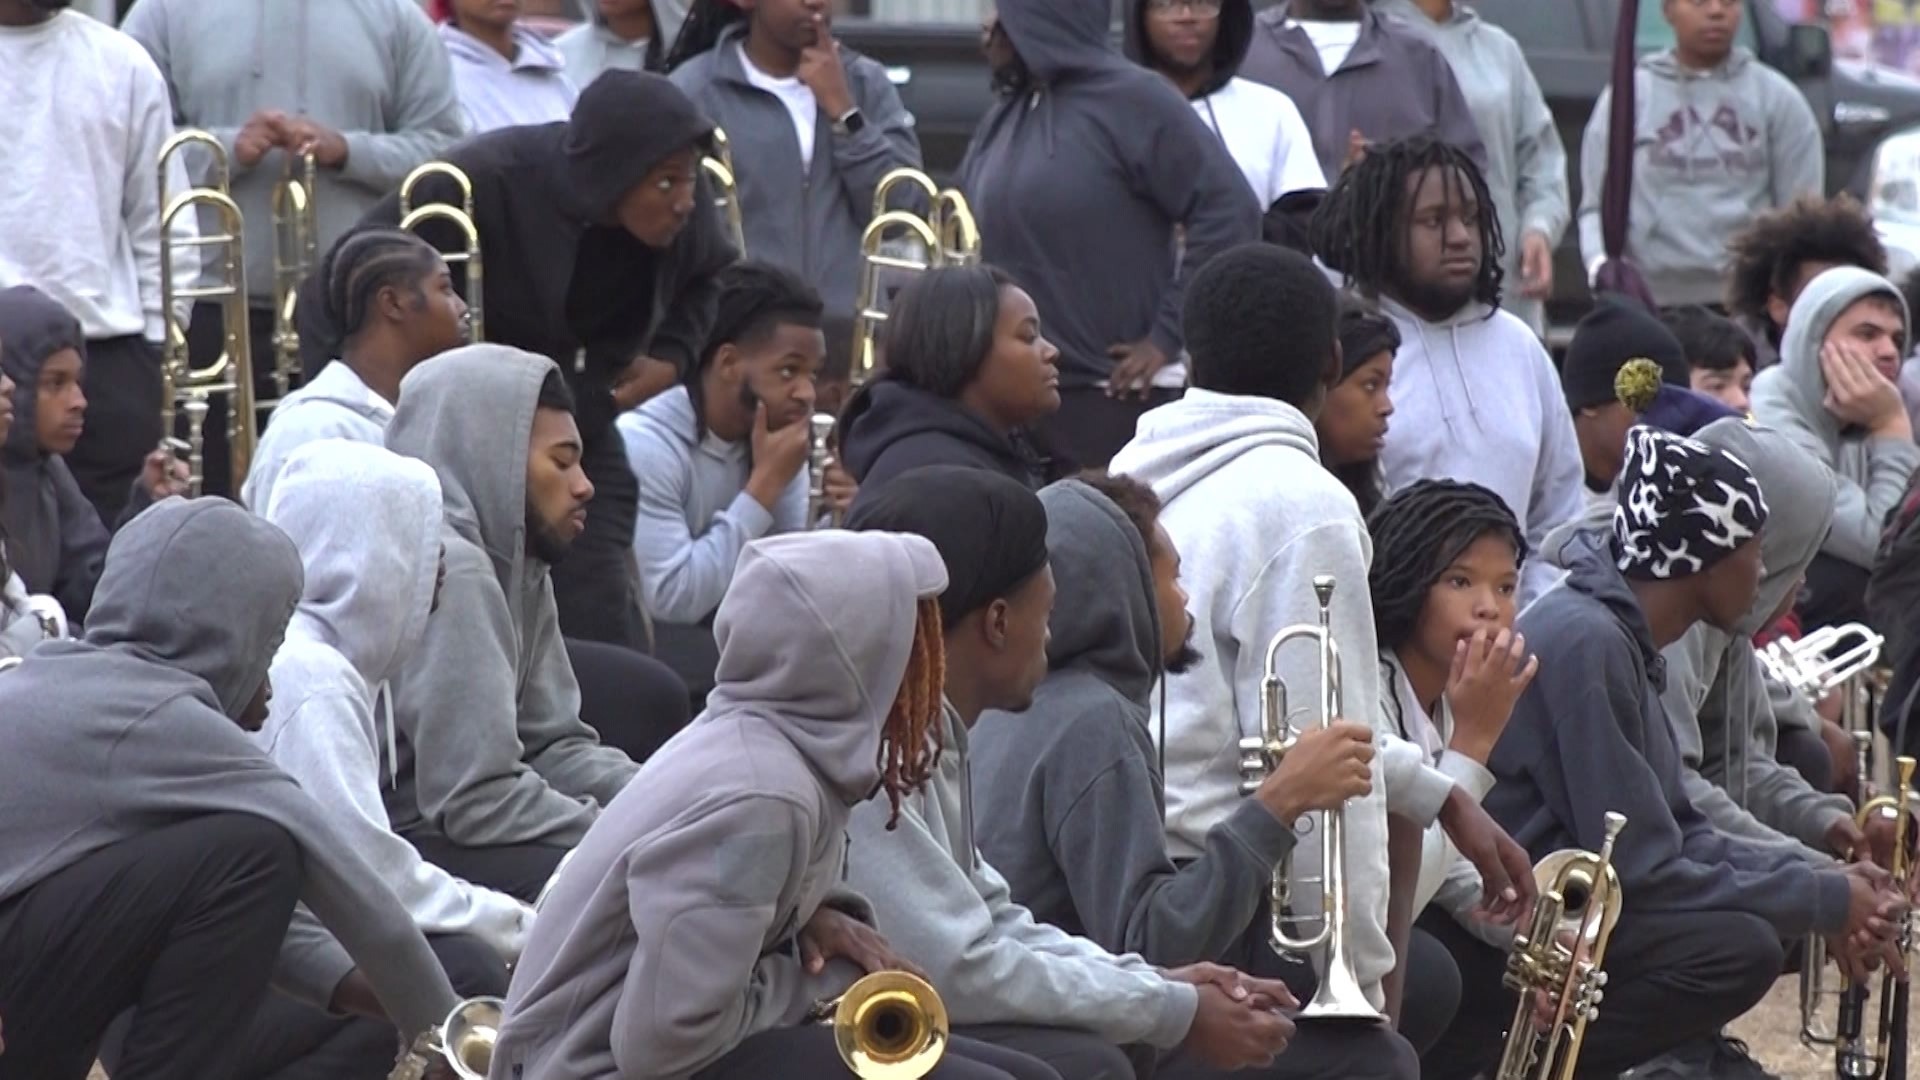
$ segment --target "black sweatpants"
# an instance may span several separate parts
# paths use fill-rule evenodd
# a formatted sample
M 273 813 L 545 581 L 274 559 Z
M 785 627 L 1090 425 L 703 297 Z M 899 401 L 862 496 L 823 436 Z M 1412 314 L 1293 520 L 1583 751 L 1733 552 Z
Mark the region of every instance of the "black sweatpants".
M 1155 1055 L 1149 1047 L 1121 1048 L 1096 1035 L 1084 1031 L 1016 1024 L 982 1024 L 956 1028 L 956 1036 L 1022 1055 L 1042 1063 L 1050 1070 L 1036 1075 L 1057 1075 L 1067 1080 L 1151 1080 Z
M 1834 762 L 1827 744 L 1818 732 L 1797 727 L 1779 729 L 1775 758 L 1801 774 L 1804 779 L 1818 791 L 1829 791 L 1834 785 Z
M 112 529 L 124 508 L 147 455 L 158 447 L 161 436 L 161 351 L 139 335 L 88 341 L 84 386 L 88 402 L 85 425 L 81 437 L 65 460 L 82 492 L 100 513 L 103 523 Z M 32 388 L 23 388 L 15 393 L 30 393 Z
M 571 638 L 623 646 L 637 652 L 645 652 L 645 637 L 639 614 L 632 550 L 637 511 L 638 483 L 631 470 L 622 441 L 610 424 L 604 431 L 586 435 L 581 464 L 594 489 L 584 529 L 565 558 L 551 569 L 561 631 Z
M 392 1024 L 360 1016 L 337 1016 L 277 992 L 268 993 L 250 1022 L 228 1039 L 233 1080 L 381 1080 L 391 1072 L 398 1050 L 398 1036 Z M 464 935 L 431 935 L 428 940 L 459 996 L 504 996 L 509 979 L 504 962 L 482 939 Z M 120 1077 L 121 1051 L 118 1038 L 133 1017 L 123 1016 L 102 1048 L 101 1058 L 111 1076 Z
M 844 1080 L 849 1074 L 837 1051 L 832 1029 L 824 1024 L 773 1029 L 751 1036 L 719 1061 L 695 1074 L 696 1080 L 764 1080 L 773 1076 L 785 1080 Z M 1041 1062 L 1014 1051 L 955 1035 L 939 1065 L 927 1075 L 927 1080 L 1074 1080 L 1071 1074 L 1060 1073 Z
M 581 695 L 581 719 L 596 730 L 604 742 L 625 752 L 634 761 L 643 762 L 689 722 L 692 713 L 687 685 L 662 661 L 625 647 L 569 638 L 565 644 Z
M 1104 389 L 1093 387 L 1062 389 L 1060 410 L 1039 422 L 1037 427 L 1055 458 L 1055 466 L 1067 472 L 1089 469 L 1105 469 L 1112 457 L 1133 438 L 1139 417 L 1148 410 L 1181 398 L 1183 390 L 1151 389 L 1144 400 L 1137 397 L 1111 398 Z
M 1288 1046 L 1269 1068 L 1232 1072 L 1211 1068 L 1183 1051 L 1172 1052 L 1159 1066 L 1157 1080 L 1224 1080 L 1232 1076 L 1245 1080 L 1420 1080 L 1420 1060 L 1408 1040 L 1388 1029 L 1384 1022 L 1300 1021 Z
M 185 820 L 105 848 L 51 875 L 0 908 L 0 1014 L 5 1024 L 0 1080 L 85 1080 L 110 1021 L 131 1007 L 138 1010 L 122 1046 L 115 1080 L 213 1080 L 231 1075 L 230 1042 L 259 1010 L 298 895 L 302 874 L 299 850 L 286 831 L 262 818 L 241 814 L 210 814 Z
M 1577 1072 L 1584 1076 L 1612 1076 L 1647 1061 L 1675 1047 L 1715 1032 L 1759 1002 L 1768 993 L 1784 967 L 1780 936 L 1759 917 L 1731 912 L 1635 914 L 1630 898 L 1612 935 L 1603 963 L 1608 979 L 1598 1019 L 1589 1025 Z M 1442 1041 L 1421 1059 L 1425 1080 L 1467 1080 L 1497 1065 L 1519 996 L 1501 986 L 1507 955 L 1472 936 L 1444 913 L 1429 909 L 1418 921 L 1451 952 L 1460 969 L 1464 991 L 1460 1013 Z

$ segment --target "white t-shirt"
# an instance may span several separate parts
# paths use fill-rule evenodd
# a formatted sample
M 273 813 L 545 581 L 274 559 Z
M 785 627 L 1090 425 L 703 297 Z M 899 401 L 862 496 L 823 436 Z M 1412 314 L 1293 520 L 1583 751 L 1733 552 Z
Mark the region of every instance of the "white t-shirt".
M 1282 91 L 1236 76 L 1217 92 L 1191 102 L 1202 122 L 1219 136 L 1245 176 L 1264 212 L 1284 195 L 1294 191 L 1325 188 L 1328 184 L 1316 156 L 1310 131 L 1296 105 Z
M 775 95 L 787 109 L 794 125 L 803 166 L 810 170 L 814 147 L 819 110 L 815 96 L 809 87 L 796 77 L 777 77 L 769 75 L 756 67 L 742 46 L 738 46 L 743 72 L 751 85 Z
M 1361 22 L 1357 20 L 1332 22 L 1301 20 L 1294 20 L 1293 24 L 1299 26 L 1307 35 L 1314 45 L 1320 56 L 1324 74 L 1330 76 L 1340 69 L 1357 42 L 1361 29 Z

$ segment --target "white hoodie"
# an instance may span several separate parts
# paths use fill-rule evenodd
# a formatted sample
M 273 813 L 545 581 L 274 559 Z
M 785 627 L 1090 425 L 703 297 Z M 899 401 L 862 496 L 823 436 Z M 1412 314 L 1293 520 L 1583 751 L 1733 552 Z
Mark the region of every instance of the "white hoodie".
M 1386 815 L 1389 808 L 1427 827 L 1455 782 L 1383 725 L 1375 631 L 1367 583 L 1372 544 L 1353 496 L 1321 464 L 1313 425 L 1298 409 L 1279 401 L 1196 390 L 1141 417 L 1135 438 L 1112 459 L 1109 470 L 1149 484 L 1165 505 L 1160 520 L 1180 553 L 1202 659 L 1187 672 L 1166 680 L 1165 730 L 1166 804 L 1169 851 L 1177 860 L 1198 857 L 1209 831 L 1238 806 L 1238 739 L 1260 733 L 1260 691 L 1267 644 L 1283 627 L 1319 622 L 1312 577 L 1333 575 L 1332 627 L 1343 662 L 1344 716 L 1372 723 L 1380 743 L 1381 782 L 1346 808 L 1348 918 L 1357 975 L 1376 1006 L 1383 1002 L 1379 981 L 1396 965 L 1386 928 L 1388 881 Z M 1321 676 L 1315 650 L 1299 643 L 1281 652 L 1277 671 L 1289 689 L 1288 720 L 1299 727 L 1313 724 Z M 1296 915 L 1318 914 L 1320 890 L 1303 880 L 1320 874 L 1318 843 L 1298 845 L 1292 863 Z
M 335 359 L 324 366 L 318 375 L 277 404 L 252 458 L 241 492 L 243 504 L 259 514 L 270 504 L 273 487 L 290 457 L 302 446 L 322 439 L 340 439 L 382 445 L 386 426 L 393 416 L 394 406 L 367 385 L 345 362 Z
M 1583 464 L 1561 384 L 1548 354 L 1526 324 L 1507 312 L 1471 302 L 1444 322 L 1431 323 L 1389 299 L 1381 298 L 1381 308 L 1393 319 L 1404 341 L 1396 354 L 1390 392 L 1395 412 L 1381 457 L 1386 486 L 1390 492 L 1427 478 L 1478 483 L 1498 494 L 1522 525 L 1531 550 L 1540 551 L 1551 529 L 1580 517 L 1585 509 Z M 1523 568 L 1519 601 L 1522 607 L 1554 583 L 1560 574 L 1543 559 L 1529 559 Z
M 269 671 L 273 692 L 268 721 L 256 738 L 272 759 L 333 814 L 340 833 L 390 885 L 425 934 L 470 934 L 487 942 L 508 963 L 518 958 L 531 923 L 531 909 L 506 895 L 466 883 L 423 859 L 412 845 L 392 831 L 380 791 L 392 765 L 393 721 L 384 686 L 421 639 L 434 596 L 441 556 L 442 501 L 439 485 L 430 467 L 373 445 L 335 439 L 308 443 L 288 457 L 264 516 L 294 540 L 306 568 L 304 593 Z

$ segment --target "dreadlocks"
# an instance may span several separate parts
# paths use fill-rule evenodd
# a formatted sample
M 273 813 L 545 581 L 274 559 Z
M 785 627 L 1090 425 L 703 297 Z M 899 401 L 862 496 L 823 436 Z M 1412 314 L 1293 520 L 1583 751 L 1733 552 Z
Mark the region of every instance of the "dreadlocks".
M 918 600 L 912 649 L 902 683 L 882 728 L 879 762 L 891 812 L 886 827 L 889 832 L 897 827 L 903 799 L 924 785 L 932 776 L 944 747 L 943 692 L 945 677 L 944 636 L 941 608 L 935 597 Z
M 1375 551 L 1368 577 L 1379 645 L 1395 649 L 1412 637 L 1431 587 L 1454 561 L 1482 536 L 1497 535 L 1513 544 L 1517 564 L 1527 556 L 1527 544 L 1517 520 L 1501 498 L 1481 485 L 1445 480 L 1422 480 L 1390 496 L 1367 520 Z
M 1477 204 L 1481 262 L 1472 297 L 1487 306 L 1499 305 L 1503 277 L 1504 239 L 1485 176 L 1466 151 L 1423 134 L 1369 149 L 1363 158 L 1339 176 L 1311 221 L 1308 235 L 1313 252 L 1329 267 L 1340 272 L 1370 296 L 1401 294 L 1408 276 L 1409 211 L 1421 185 L 1432 181 L 1435 172 L 1451 198 L 1463 180 Z
M 693 0 L 676 39 L 666 58 L 665 70 L 670 73 L 688 61 L 712 49 L 718 42 L 723 32 L 733 24 L 746 20 L 748 13 L 733 0 Z

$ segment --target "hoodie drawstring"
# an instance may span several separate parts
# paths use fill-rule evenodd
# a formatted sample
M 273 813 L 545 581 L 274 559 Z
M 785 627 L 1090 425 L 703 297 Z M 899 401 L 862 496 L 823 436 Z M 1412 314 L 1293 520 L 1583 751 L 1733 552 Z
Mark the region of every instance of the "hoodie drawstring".
M 383 730 L 386 755 L 389 789 L 397 789 L 397 732 L 394 716 L 390 684 L 383 681 L 376 691 L 376 697 L 379 704 L 380 720 Z

